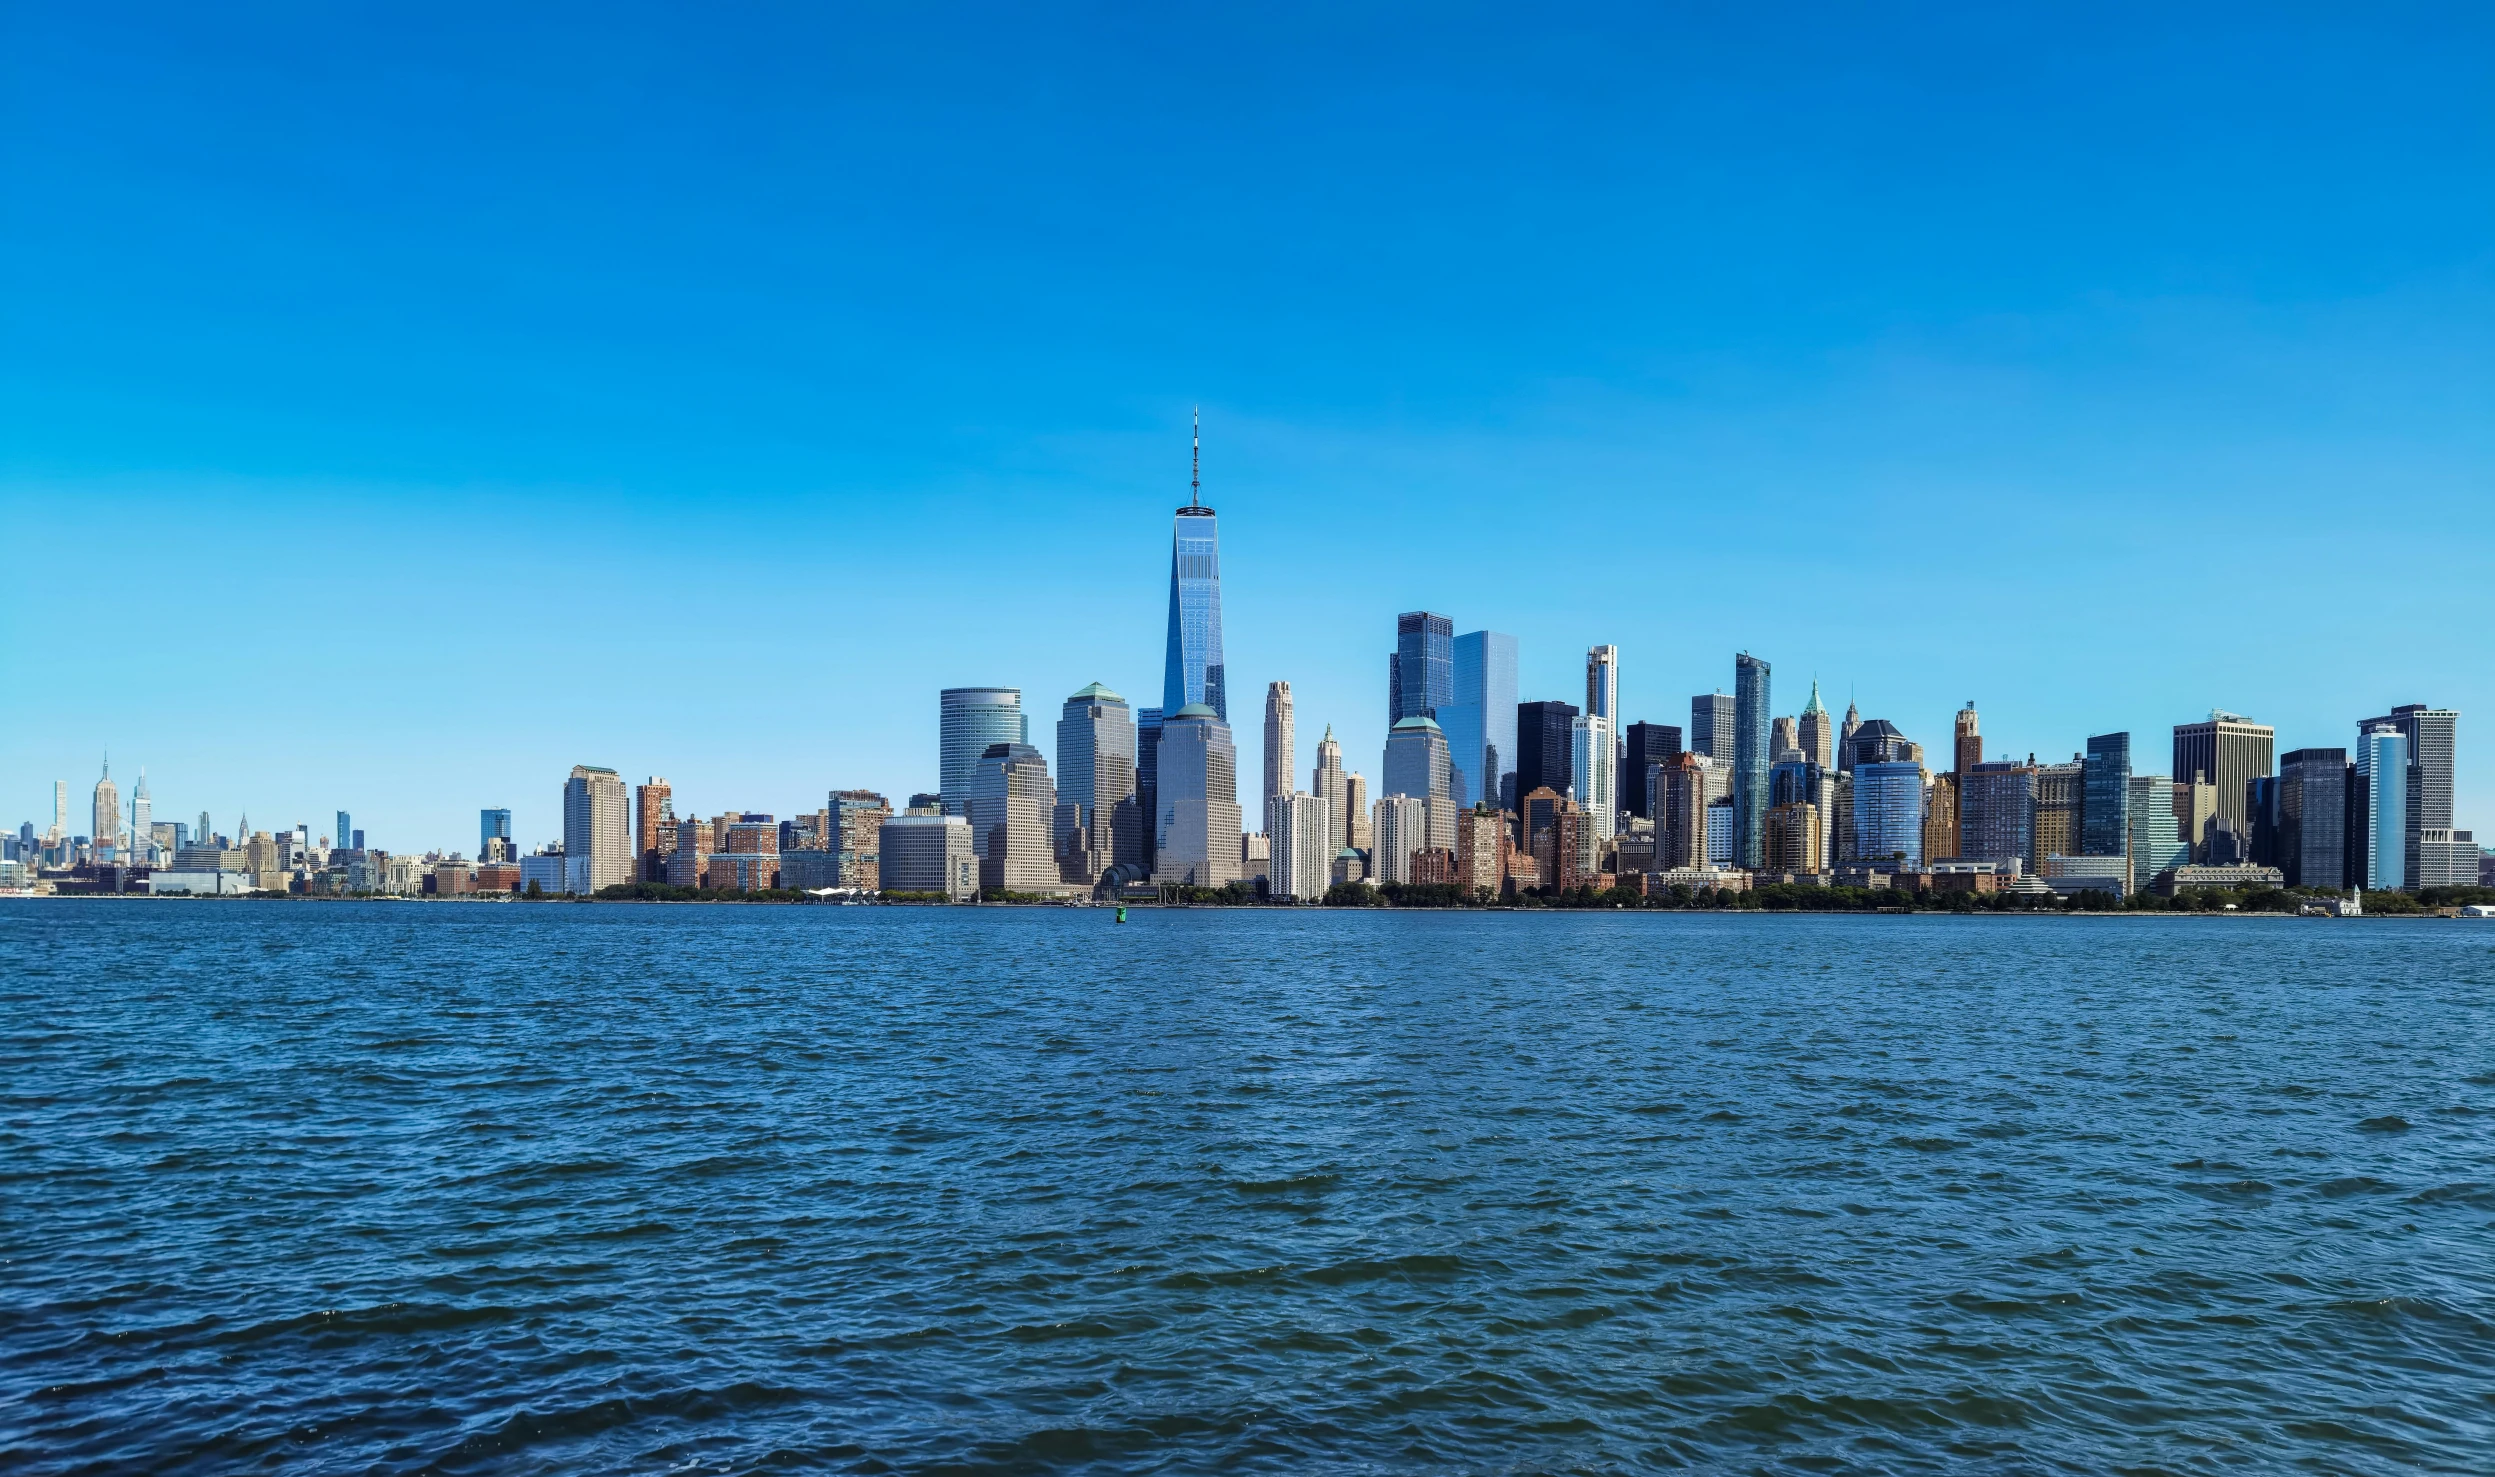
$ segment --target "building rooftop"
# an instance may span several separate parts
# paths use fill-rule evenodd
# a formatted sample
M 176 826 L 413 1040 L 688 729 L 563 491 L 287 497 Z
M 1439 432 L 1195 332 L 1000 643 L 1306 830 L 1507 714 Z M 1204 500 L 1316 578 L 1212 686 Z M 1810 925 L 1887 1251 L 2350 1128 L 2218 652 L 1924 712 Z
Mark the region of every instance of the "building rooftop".
M 1201 718 L 1219 721 L 1221 716 L 1215 709 L 1203 703 L 1190 703 L 1180 708 L 1176 713 L 1169 715 L 1168 721 L 1192 718 Z
M 1393 726 L 1392 731 L 1440 731 L 1440 726 L 1435 721 L 1425 716 L 1414 715 L 1397 721 Z
M 1077 702 L 1105 701 L 1124 704 L 1127 700 L 1104 685 L 1096 681 L 1074 693 L 1066 700 L 1070 703 Z

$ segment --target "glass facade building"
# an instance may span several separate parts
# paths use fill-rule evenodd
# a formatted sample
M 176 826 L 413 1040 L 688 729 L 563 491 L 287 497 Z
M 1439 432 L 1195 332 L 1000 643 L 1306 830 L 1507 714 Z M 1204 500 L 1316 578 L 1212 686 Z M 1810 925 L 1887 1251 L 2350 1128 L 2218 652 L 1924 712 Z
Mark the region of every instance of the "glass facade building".
M 1852 772 L 1852 809 L 1855 856 L 1879 864 L 1898 862 L 1906 869 L 1920 869 L 1922 862 L 1924 774 L 1920 762 L 1879 761 L 1856 764 Z
M 2290 887 L 2344 889 L 2348 876 L 2345 826 L 2348 788 L 2348 752 L 2340 748 L 2310 748 L 2292 751 L 2281 758 L 2278 784 L 2277 861 Z
M 492 851 L 490 843 L 497 839 L 508 843 L 512 836 L 512 812 L 508 809 L 480 809 L 480 833 L 478 858 L 486 858 Z
M 1734 711 L 1733 795 L 1735 811 L 1737 863 L 1753 870 L 1762 865 L 1768 773 L 1772 757 L 1769 750 L 1772 715 L 1771 664 L 1743 652 L 1736 656 Z
M 2185 864 L 2189 848 L 2182 838 L 2180 820 L 2173 806 L 2173 787 L 2170 777 L 2163 775 L 2134 776 L 2130 783 L 2129 812 L 2133 891 L 2146 891 L 2162 871 Z
M 1735 703 L 1730 695 L 1718 693 L 1694 695 L 1691 701 L 1691 721 L 1687 737 L 1688 751 L 1729 764 L 1735 752 Z
M 1451 798 L 1448 747 L 1440 726 L 1428 717 L 1415 715 L 1394 723 L 1383 754 L 1382 787 L 1385 794 L 1406 796 L 1418 800 Z
M 973 778 L 981 757 L 995 744 L 1027 744 L 1027 722 L 1020 703 L 1020 689 L 1004 687 L 967 687 L 942 690 L 940 697 L 940 798 L 945 814 L 966 815 Z
M 1452 702 L 1436 716 L 1449 745 L 1453 798 L 1463 806 L 1486 802 L 1496 808 L 1513 809 L 1512 799 L 1503 800 L 1500 779 L 1514 774 L 1516 767 L 1517 642 L 1514 636 L 1485 630 L 1457 636 L 1452 643 Z
M 1547 788 L 1564 797 L 1576 787 L 1572 767 L 1573 721 L 1580 715 L 1574 705 L 1556 701 L 1519 703 L 1516 713 L 1518 754 L 1515 768 L 1517 803 L 1538 788 Z
M 2080 853 L 2094 856 L 2127 856 L 2130 832 L 2130 735 L 2124 732 L 2089 737 L 2083 765 L 2083 792 Z
M 1208 706 L 1227 724 L 1219 559 L 1218 522 L 1213 510 L 1193 501 L 1174 515 L 1164 687 L 1162 711 L 1172 713 L 1193 703 Z
M 2355 768 L 2362 785 L 2362 841 L 2364 852 L 2359 885 L 2376 890 L 2401 890 L 2408 885 L 2407 857 L 2408 771 L 2410 767 L 2407 738 L 2393 724 L 2377 722 L 2360 735 Z
M 1411 716 L 1437 719 L 1441 709 L 1454 703 L 1453 646 L 1452 620 L 1446 616 L 1424 611 L 1401 613 L 1397 618 L 1397 643 L 1389 674 L 1389 727 Z

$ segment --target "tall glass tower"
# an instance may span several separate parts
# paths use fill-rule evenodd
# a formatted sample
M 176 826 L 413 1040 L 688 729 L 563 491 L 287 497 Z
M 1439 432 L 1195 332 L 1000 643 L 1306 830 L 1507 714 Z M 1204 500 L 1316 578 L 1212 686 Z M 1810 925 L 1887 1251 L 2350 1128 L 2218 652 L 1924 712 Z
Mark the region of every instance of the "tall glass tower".
M 1453 635 L 1451 618 L 1434 612 L 1414 611 L 1397 616 L 1397 647 L 1389 669 L 1389 726 L 1411 717 L 1439 718 L 1441 710 L 1456 701 L 1453 682 Z
M 1170 715 L 1193 703 L 1210 707 L 1226 726 L 1227 719 L 1221 612 L 1218 531 L 1216 512 L 1200 502 L 1200 416 L 1194 438 L 1190 505 L 1177 509 L 1174 519 L 1164 689 L 1162 712 Z
M 1770 764 L 1769 742 L 1772 704 L 1769 663 L 1745 652 L 1737 654 L 1734 705 L 1733 795 L 1735 814 L 1737 865 L 1757 870 L 1763 866 L 1765 817 Z
M 2084 759 L 2080 854 L 2092 856 L 2125 856 L 2130 849 L 2130 737 L 2128 732 L 2089 736 Z
M 1513 635 L 1483 630 L 1456 637 L 1451 645 L 1453 701 L 1436 716 L 1448 740 L 1453 776 L 1452 799 L 1465 808 L 1477 803 L 1512 807 L 1512 800 L 1502 802 L 1500 779 L 1516 770 L 1517 642 Z

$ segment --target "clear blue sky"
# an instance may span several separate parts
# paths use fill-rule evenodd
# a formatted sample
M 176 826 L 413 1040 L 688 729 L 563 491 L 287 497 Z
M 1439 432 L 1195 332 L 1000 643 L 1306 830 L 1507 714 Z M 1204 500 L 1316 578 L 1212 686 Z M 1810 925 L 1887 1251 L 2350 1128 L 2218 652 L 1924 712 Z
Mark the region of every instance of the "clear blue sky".
M 1187 409 L 1204 405 L 1207 497 L 1224 515 L 1229 666 L 1251 809 L 1263 683 L 1295 682 L 1304 770 L 1327 720 L 1374 776 L 1394 612 L 1423 606 L 1521 637 L 1524 697 L 1577 697 L 1586 645 L 1618 642 L 1627 716 L 1679 723 L 1745 647 L 1773 661 L 1779 711 L 1796 711 L 1812 676 L 1945 754 L 1950 711 L 1977 699 L 1994 749 L 2062 756 L 2116 727 L 2161 767 L 2169 728 L 2220 704 L 2278 724 L 2281 748 L 2350 742 L 2354 719 L 2412 699 L 2461 707 L 2461 821 L 2495 830 L 2495 104 L 2495 14 L 2482 7 L 1737 7 L 1126 10 L 532 7 L 13 5 L 0 21 L 0 514 L 13 594 L 0 608 L 0 817 L 45 819 L 55 777 L 83 798 L 108 745 L 119 776 L 146 765 L 160 814 L 315 825 L 350 808 L 378 846 L 473 848 L 476 808 L 508 804 L 527 842 L 559 833 L 559 783 L 574 761 L 670 777 L 686 810 L 814 808 L 830 787 L 933 788 L 939 686 L 1019 684 L 1051 752 L 1056 703 L 1088 680 L 1158 696 L 1170 508 L 1185 499 Z

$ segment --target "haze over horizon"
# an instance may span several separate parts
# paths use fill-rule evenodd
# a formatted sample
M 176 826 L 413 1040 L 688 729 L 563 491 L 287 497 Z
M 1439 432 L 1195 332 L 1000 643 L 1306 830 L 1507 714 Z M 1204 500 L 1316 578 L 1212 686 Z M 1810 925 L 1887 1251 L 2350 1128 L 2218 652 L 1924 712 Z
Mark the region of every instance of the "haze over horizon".
M 1580 700 L 1586 646 L 1619 644 L 1624 717 L 1679 725 L 1745 648 L 1774 663 L 1776 712 L 1854 699 L 1946 760 L 1953 709 L 1977 701 L 1991 752 L 2067 757 L 2093 732 L 2130 729 L 2142 772 L 2164 768 L 2169 728 L 2223 706 L 2277 726 L 2278 749 L 2352 743 L 2355 721 L 2409 700 L 2459 708 L 2458 823 L 2495 828 L 2495 700 L 2484 611 L 2495 562 L 2495 15 L 2430 7 L 2331 17 L 2114 7 L 2086 15 L 1609 10 L 1557 22 L 1474 11 L 1189 15 L 762 11 L 727 21 L 650 9 L 96 7 L 13 10 L 0 25 L 11 148 L 0 153 L 0 519 L 25 578 L 0 627 L 18 719 L 0 738 L 0 822 L 49 821 L 52 780 L 68 780 L 77 830 L 104 749 L 124 787 L 145 766 L 158 817 L 313 825 L 348 809 L 378 847 L 473 851 L 478 808 L 509 806 L 524 844 L 560 834 L 559 787 L 574 762 L 671 779 L 680 812 L 813 810 L 829 789 L 934 790 L 939 688 L 1018 685 L 1053 774 L 1057 704 L 1090 680 L 1158 702 L 1170 511 L 1187 498 L 1189 408 L 1204 406 L 1205 501 L 1220 511 L 1230 706 L 1252 830 L 1265 683 L 1294 683 L 1302 783 L 1326 724 L 1375 781 L 1396 612 L 1424 608 L 1520 638 L 1522 698 Z

